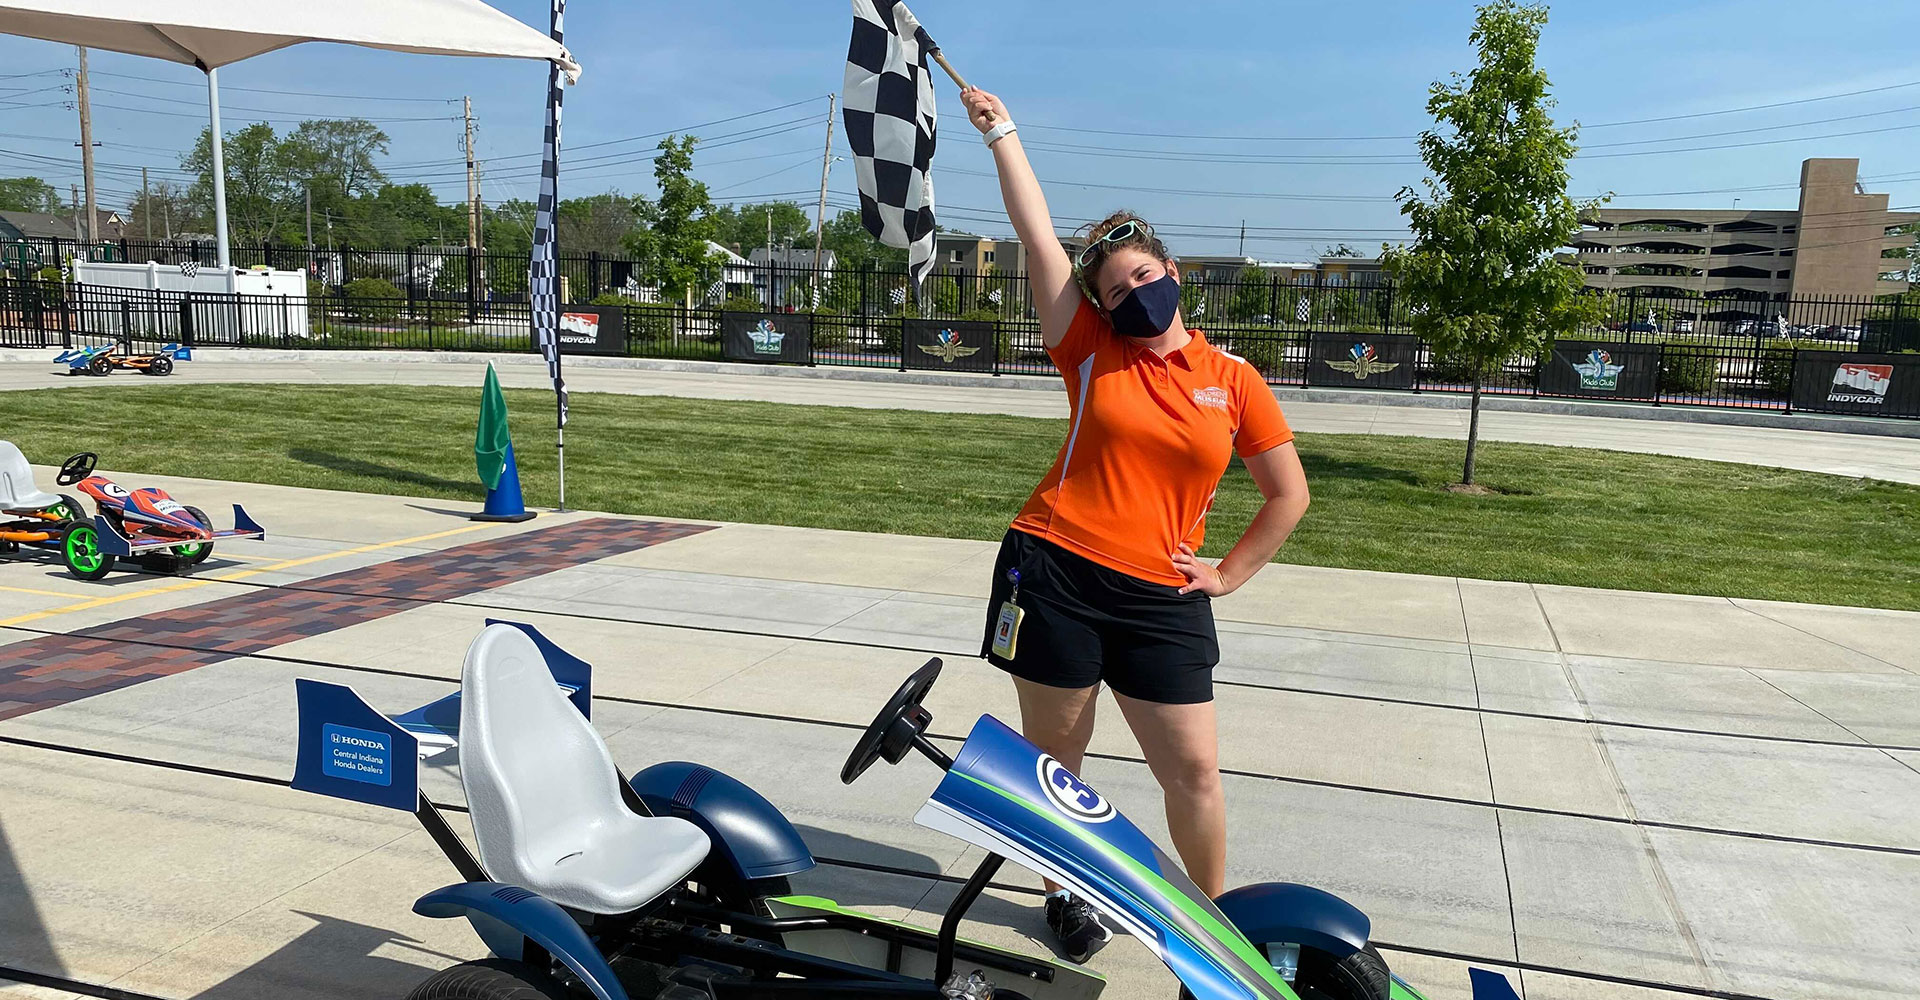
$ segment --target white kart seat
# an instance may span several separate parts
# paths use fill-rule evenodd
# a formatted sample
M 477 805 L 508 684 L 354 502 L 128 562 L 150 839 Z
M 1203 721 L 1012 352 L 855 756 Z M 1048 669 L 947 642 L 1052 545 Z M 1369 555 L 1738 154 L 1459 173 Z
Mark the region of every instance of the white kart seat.
M 40 491 L 36 486 L 31 468 L 22 452 L 12 442 L 0 441 L 0 509 L 29 511 L 43 509 L 59 502 L 61 498 L 57 495 Z
M 556 685 L 537 647 L 524 632 L 505 624 L 486 627 L 470 648 L 463 668 L 459 751 L 462 777 L 482 864 L 491 879 L 528 888 L 562 905 L 603 915 L 636 911 L 685 880 L 711 849 L 704 831 L 681 818 L 636 816 L 623 802 L 619 774 L 603 741 Z

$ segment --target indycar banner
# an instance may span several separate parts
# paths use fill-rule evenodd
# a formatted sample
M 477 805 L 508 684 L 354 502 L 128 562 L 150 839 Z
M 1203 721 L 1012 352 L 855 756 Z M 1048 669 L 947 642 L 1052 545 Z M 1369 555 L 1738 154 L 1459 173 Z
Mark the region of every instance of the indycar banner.
M 905 368 L 913 369 L 991 373 L 996 362 L 995 323 L 979 321 L 963 321 L 904 318 L 903 361 Z
M 619 307 L 570 305 L 562 308 L 558 322 L 558 343 L 567 353 L 623 356 L 626 352 L 626 341 L 623 312 Z
M 1801 351 L 1795 352 L 1791 406 L 1795 410 L 1861 415 L 1920 417 L 1920 355 L 1874 354 L 1834 351 Z
M 1401 334 L 1331 334 L 1317 333 L 1311 336 L 1306 379 L 1309 385 L 1355 388 L 1409 389 L 1414 388 L 1420 342 L 1415 336 Z
M 1546 364 L 1540 368 L 1539 390 L 1542 394 L 1623 399 L 1650 400 L 1656 398 L 1659 349 L 1657 345 L 1568 340 L 1555 341 Z
M 731 361 L 807 364 L 811 362 L 811 338 L 812 316 L 804 313 L 789 314 L 727 311 L 721 313 L 723 359 Z

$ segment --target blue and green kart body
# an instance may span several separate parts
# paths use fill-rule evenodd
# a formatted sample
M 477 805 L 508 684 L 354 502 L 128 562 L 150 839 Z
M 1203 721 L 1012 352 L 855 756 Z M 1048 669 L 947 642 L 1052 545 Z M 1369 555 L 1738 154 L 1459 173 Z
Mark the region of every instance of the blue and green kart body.
M 576 986 L 600 1000 L 629 1000 L 615 968 L 632 951 L 632 926 L 645 926 L 659 962 L 661 942 L 689 948 L 663 960 L 695 965 L 722 960 L 760 963 L 754 981 L 702 984 L 711 996 L 770 997 L 796 987 L 792 977 L 814 977 L 811 995 L 848 983 L 846 996 L 936 996 L 946 970 L 985 969 L 1005 994 L 1043 1000 L 1094 1000 L 1105 980 L 1084 967 L 956 939 L 955 929 L 1003 858 L 1070 887 L 1157 954 L 1197 1000 L 1299 1000 L 1270 949 L 1310 947 L 1339 958 L 1367 947 L 1368 921 L 1357 909 L 1320 890 L 1285 883 L 1250 886 L 1210 901 L 1171 859 L 1099 793 L 1005 724 L 982 715 L 955 757 L 922 750 L 948 769 L 915 820 L 988 851 L 990 856 L 956 897 L 939 932 L 861 914 L 822 898 L 792 895 L 784 876 L 814 868 L 814 857 L 779 810 L 738 780 L 702 765 L 667 761 L 638 772 L 620 791 L 637 812 L 686 818 L 708 833 L 713 851 L 688 887 L 626 918 L 589 917 L 557 906 L 525 888 L 491 881 L 418 787 L 416 756 L 435 756 L 458 746 L 459 693 L 394 719 L 381 714 L 344 686 L 301 679 L 299 755 L 294 788 L 414 812 L 467 880 L 422 896 L 414 910 L 432 917 L 467 917 L 497 958 L 566 968 Z M 555 681 L 584 717 L 591 713 L 591 668 L 526 625 L 505 622 L 533 636 Z M 726 880 L 754 890 L 749 904 L 718 910 L 703 888 Z M 1474 969 L 1474 1000 L 1509 1000 L 1513 994 L 1504 977 Z M 1421 994 L 1395 976 L 1386 1000 L 1422 1000 Z M 345 732 L 354 740 L 353 763 L 342 769 L 335 746 Z M 715 924 L 759 940 L 748 946 L 706 928 Z M 932 719 L 914 704 L 920 731 Z

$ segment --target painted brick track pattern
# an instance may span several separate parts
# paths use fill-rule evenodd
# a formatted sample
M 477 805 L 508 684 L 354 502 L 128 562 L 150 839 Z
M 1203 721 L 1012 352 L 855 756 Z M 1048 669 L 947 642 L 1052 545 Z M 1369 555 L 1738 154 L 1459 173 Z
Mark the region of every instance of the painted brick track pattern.
M 267 589 L 0 647 L 0 720 L 10 718 L 392 615 L 427 603 L 447 601 L 580 564 L 710 530 L 706 525 L 596 518 L 406 557 L 301 582 L 298 589 Z

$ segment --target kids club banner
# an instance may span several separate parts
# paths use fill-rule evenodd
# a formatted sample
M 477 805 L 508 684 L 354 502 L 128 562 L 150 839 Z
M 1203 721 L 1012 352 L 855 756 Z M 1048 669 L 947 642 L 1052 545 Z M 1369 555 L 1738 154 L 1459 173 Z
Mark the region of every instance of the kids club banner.
M 812 321 L 811 315 L 743 312 L 722 312 L 723 359 L 731 361 L 808 364 L 811 360 L 810 340 Z
M 908 369 L 977 372 L 993 372 L 996 360 L 996 341 L 994 323 L 979 321 L 956 321 L 906 318 L 904 324 L 903 363 Z
M 1800 351 L 1795 354 L 1791 407 L 1795 410 L 1860 415 L 1920 417 L 1920 355 L 1872 354 L 1832 351 Z
M 1412 389 L 1415 383 L 1419 340 L 1411 335 L 1395 334 L 1314 334 L 1310 341 L 1306 382 L 1311 385 L 1357 388 Z
M 1554 343 L 1550 357 L 1540 371 L 1539 388 L 1541 393 L 1550 395 L 1649 400 L 1656 397 L 1659 350 L 1657 345 L 1565 340 Z

